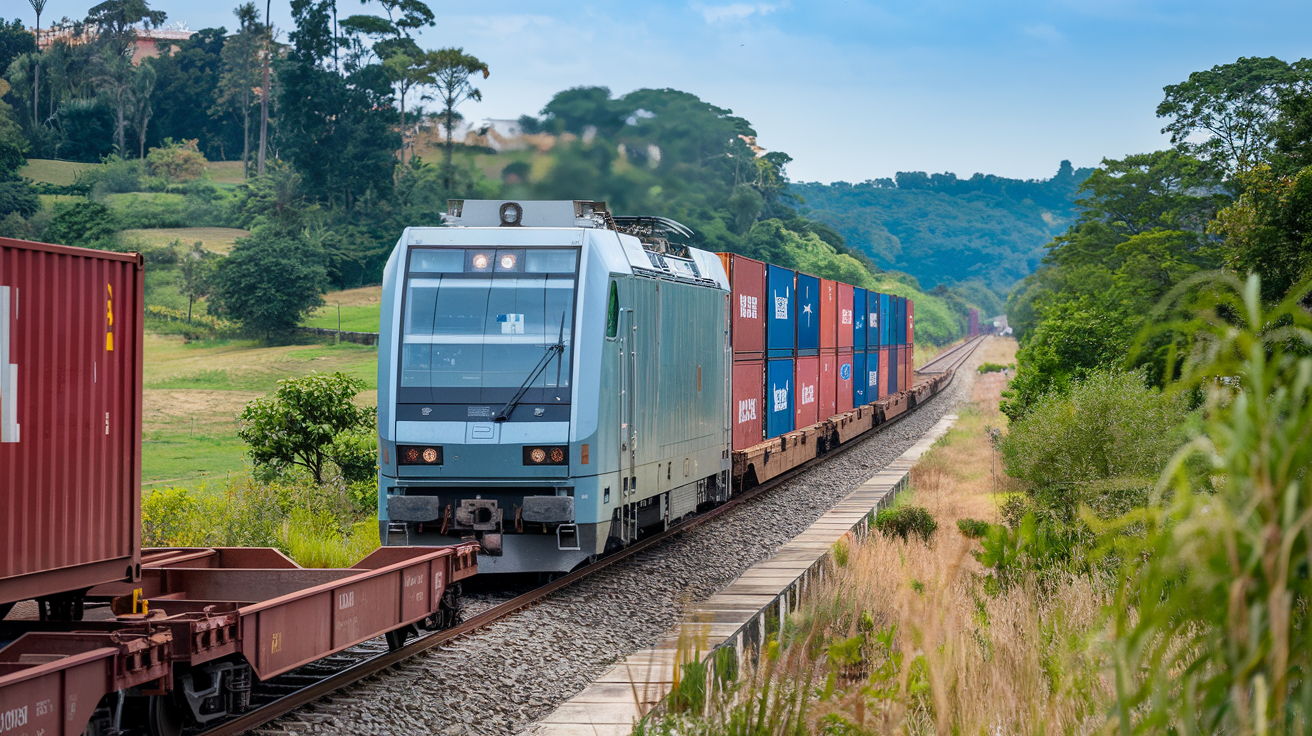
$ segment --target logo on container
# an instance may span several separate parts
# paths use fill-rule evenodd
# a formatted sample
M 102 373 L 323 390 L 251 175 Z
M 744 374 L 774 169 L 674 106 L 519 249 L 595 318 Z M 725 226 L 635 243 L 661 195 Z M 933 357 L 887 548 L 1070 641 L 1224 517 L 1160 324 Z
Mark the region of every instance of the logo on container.
M 848 363 L 843 363 L 840 367 L 840 378 L 845 381 L 850 380 L 852 373 L 852 366 Z
M 755 398 L 749 398 L 738 402 L 738 423 L 744 423 L 757 419 L 757 403 Z
M 16 331 L 16 327 L 11 330 L 17 319 L 17 289 L 0 285 L 0 443 L 16 443 L 20 441 L 20 429 L 17 419 L 17 384 L 18 366 L 11 362 L 10 348 L 11 338 L 11 331 Z M 11 290 L 14 296 L 11 301 Z
M 804 405 L 816 402 L 815 401 L 815 395 L 816 385 L 806 386 L 805 384 L 801 389 L 801 399 L 800 403 Z
M 788 410 L 789 405 L 788 401 L 790 392 L 789 384 L 787 381 L 782 387 L 773 389 L 773 410 L 776 412 Z
M 744 295 L 740 295 L 740 318 L 758 319 L 758 298 L 754 296 Z
M 869 371 L 868 376 L 868 385 L 873 387 L 877 386 L 878 382 L 878 376 L 877 371 Z
M 783 295 L 781 297 L 777 292 L 773 293 L 774 309 L 774 313 L 775 319 L 783 320 L 787 320 L 789 315 L 789 289 L 785 288 Z
M 853 324 L 853 310 L 845 309 L 841 309 L 841 323 L 844 325 L 849 325 Z

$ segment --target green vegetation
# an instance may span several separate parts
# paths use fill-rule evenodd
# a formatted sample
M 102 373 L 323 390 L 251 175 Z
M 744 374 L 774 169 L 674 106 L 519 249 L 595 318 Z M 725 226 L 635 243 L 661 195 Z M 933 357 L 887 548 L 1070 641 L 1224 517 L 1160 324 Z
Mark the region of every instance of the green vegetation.
M 987 534 L 991 526 L 989 522 L 983 520 L 971 518 L 963 518 L 957 520 L 957 525 L 961 534 L 967 538 L 976 539 L 983 537 Z
M 1015 369 L 1015 364 L 1009 364 L 1005 365 L 997 363 L 988 362 L 984 362 L 977 368 L 977 372 L 983 374 L 987 373 L 1002 372 Z
M 893 507 L 881 510 L 876 514 L 874 526 L 880 533 L 906 541 L 914 536 L 928 545 L 939 526 L 930 512 L 923 507 L 898 504 Z
M 281 472 L 292 466 L 298 466 L 308 471 L 316 483 L 322 483 L 331 463 L 345 479 L 353 481 L 370 481 L 377 471 L 377 413 L 374 407 L 358 407 L 352 402 L 366 383 L 340 373 L 279 380 L 278 389 L 270 396 L 250 402 L 239 417 L 238 436 L 248 445 L 251 458 L 259 470 Z

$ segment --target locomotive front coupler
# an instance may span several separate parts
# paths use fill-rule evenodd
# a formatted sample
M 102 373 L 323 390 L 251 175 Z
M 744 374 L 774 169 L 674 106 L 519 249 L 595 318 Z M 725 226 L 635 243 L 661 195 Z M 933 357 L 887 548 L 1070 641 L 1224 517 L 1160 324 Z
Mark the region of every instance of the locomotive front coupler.
M 491 556 L 502 556 L 502 526 L 504 513 L 495 499 L 476 498 L 472 499 L 462 499 L 455 513 L 451 529 L 458 532 L 472 532 L 472 534 L 465 534 L 463 538 L 477 540 L 484 554 Z

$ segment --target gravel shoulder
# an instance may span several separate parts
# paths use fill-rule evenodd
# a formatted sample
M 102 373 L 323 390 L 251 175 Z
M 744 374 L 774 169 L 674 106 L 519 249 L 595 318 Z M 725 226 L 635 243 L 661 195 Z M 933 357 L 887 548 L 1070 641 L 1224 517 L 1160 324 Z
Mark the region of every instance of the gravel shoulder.
M 684 533 L 645 553 L 592 575 L 533 606 L 469 636 L 428 652 L 270 724 L 263 732 L 290 731 L 319 734 L 458 734 L 508 736 L 522 732 L 586 686 L 619 659 L 636 650 L 652 646 L 678 626 L 685 604 L 709 597 L 805 529 L 860 484 L 895 459 L 941 418 L 970 396 L 981 351 L 976 350 L 948 388 L 905 419 L 859 442 L 856 446 L 727 515 Z

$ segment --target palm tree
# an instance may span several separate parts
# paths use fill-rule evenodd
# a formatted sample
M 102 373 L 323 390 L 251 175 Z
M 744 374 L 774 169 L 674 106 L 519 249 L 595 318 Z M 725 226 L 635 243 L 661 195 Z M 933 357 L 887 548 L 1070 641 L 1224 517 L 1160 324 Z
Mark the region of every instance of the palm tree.
M 39 44 L 40 22 L 40 17 L 48 0 L 28 0 L 36 15 L 36 21 L 37 59 L 35 66 L 35 73 L 33 89 L 33 124 L 35 125 L 38 119 L 38 108 L 40 73 L 40 48 Z

